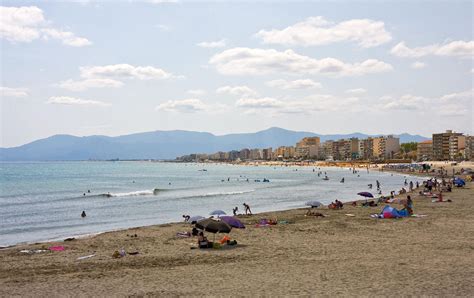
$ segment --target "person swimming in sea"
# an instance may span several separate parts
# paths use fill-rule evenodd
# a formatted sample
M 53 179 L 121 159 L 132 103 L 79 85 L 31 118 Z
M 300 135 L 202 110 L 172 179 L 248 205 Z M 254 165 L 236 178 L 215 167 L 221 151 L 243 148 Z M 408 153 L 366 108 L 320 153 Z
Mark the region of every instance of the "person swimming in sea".
M 85 218 L 87 216 L 85 212 L 86 211 L 82 211 L 81 216 L 83 218 Z

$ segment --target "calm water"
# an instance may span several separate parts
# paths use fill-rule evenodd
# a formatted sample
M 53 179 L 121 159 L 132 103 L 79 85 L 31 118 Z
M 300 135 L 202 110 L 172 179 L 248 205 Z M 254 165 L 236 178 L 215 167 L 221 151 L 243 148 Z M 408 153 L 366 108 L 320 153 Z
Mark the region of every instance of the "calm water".
M 242 203 L 247 202 L 255 212 L 302 207 L 307 200 L 318 200 L 326 204 L 337 198 L 343 201 L 357 199 L 356 192 L 369 191 L 367 184 L 380 180 L 384 195 L 393 190 L 398 190 L 403 186 L 404 176 L 376 171 L 367 172 L 362 170 L 359 178 L 348 169 L 320 168 L 329 175 L 330 181 L 323 181 L 311 167 L 281 167 L 183 164 L 140 162 L 39 162 L 35 163 L 0 163 L 0 246 L 63 238 L 70 236 L 101 232 L 130 227 L 180 221 L 182 214 L 207 216 L 214 209 L 222 209 L 231 215 L 234 205 L 243 211 Z M 269 183 L 255 182 L 255 179 L 269 178 Z M 79 216 L 84 209 L 88 215 L 85 219 Z M 338 182 L 345 176 L 345 183 Z M 418 178 L 408 177 L 415 182 Z

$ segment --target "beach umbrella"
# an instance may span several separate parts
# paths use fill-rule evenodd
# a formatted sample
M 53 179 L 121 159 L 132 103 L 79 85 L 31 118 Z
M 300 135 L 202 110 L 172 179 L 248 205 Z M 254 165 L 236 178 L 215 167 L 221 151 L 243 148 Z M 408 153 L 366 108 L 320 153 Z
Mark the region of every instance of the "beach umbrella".
M 306 206 L 310 206 L 312 208 L 316 208 L 322 205 L 319 201 L 309 201 L 305 203 Z
M 234 217 L 230 216 L 222 216 L 218 218 L 220 219 L 220 220 L 225 222 L 230 226 L 236 228 L 241 228 L 241 229 L 245 228 L 244 224 L 238 219 Z
M 226 215 L 226 213 L 222 210 L 215 210 L 211 212 L 210 215 L 218 215 L 216 216 L 222 215 Z
M 207 231 L 207 232 L 216 233 L 229 233 L 233 227 L 229 226 L 226 222 L 212 219 L 202 219 L 195 224 L 196 228 Z
M 368 198 L 367 197 L 373 198 L 373 195 L 371 193 L 367 192 L 359 192 L 358 195 Z
M 189 218 L 188 223 L 194 224 L 200 220 L 204 219 L 206 217 L 201 216 L 197 215 L 199 216 L 194 216 Z

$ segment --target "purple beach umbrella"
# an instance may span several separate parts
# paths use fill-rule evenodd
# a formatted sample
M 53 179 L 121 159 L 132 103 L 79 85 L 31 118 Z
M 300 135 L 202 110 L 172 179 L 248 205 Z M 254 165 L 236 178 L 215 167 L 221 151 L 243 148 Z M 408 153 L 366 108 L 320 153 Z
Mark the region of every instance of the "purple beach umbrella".
M 359 192 L 358 195 L 368 198 L 367 197 L 373 198 L 373 195 L 371 193 L 367 192 Z
M 235 228 L 239 228 L 244 229 L 245 227 L 243 223 L 238 219 L 232 216 L 221 216 L 220 219 L 225 222 L 230 226 Z

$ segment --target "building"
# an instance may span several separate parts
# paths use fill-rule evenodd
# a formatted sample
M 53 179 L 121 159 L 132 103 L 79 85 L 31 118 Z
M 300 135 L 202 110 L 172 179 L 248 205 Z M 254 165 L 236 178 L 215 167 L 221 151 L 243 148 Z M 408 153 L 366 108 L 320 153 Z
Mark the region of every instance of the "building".
M 290 159 L 295 157 L 295 147 L 291 146 L 282 146 L 278 148 L 277 149 L 275 152 L 276 158 L 281 159 Z
M 263 149 L 262 152 L 262 159 L 265 160 L 271 160 L 273 157 L 272 150 L 271 146 L 270 148 Z
M 257 149 L 251 149 L 250 152 L 249 159 L 252 160 L 261 160 L 262 158 L 262 152 L 261 150 L 256 148 Z
M 340 142 L 340 155 L 341 159 L 346 160 L 353 160 L 358 158 L 359 156 L 359 142 L 358 138 L 350 138 L 352 139 L 342 140 Z
M 327 141 L 326 141 L 320 145 L 318 157 L 323 160 L 330 159 L 332 160 L 333 158 L 332 150 L 334 141 L 330 140 L 329 140 Z
M 466 139 L 466 137 L 462 135 L 451 135 L 449 139 L 449 154 L 450 160 L 458 160 L 462 159 L 465 155 Z
M 318 158 L 318 155 L 320 143 L 320 138 L 318 137 L 306 137 L 297 143 L 296 142 L 295 151 L 295 157 L 300 158 Z
M 369 137 L 370 138 L 364 139 L 359 141 L 359 149 L 358 154 L 360 159 L 367 160 L 371 160 L 373 157 L 373 138 Z
M 433 147 L 433 160 L 449 160 L 451 159 L 450 155 L 450 151 L 455 151 L 455 144 L 457 140 L 454 136 L 459 136 L 463 133 L 456 133 L 451 130 L 448 130 L 444 133 L 438 133 L 432 135 Z M 450 143 L 452 143 L 452 148 L 450 148 Z M 451 141 L 450 140 L 451 136 L 452 137 Z
M 419 161 L 423 161 L 432 160 L 433 158 L 433 141 L 431 140 L 426 140 L 428 141 L 419 142 L 417 145 L 417 160 Z
M 388 159 L 393 158 L 394 155 L 400 151 L 400 147 L 399 138 L 396 138 L 391 135 L 387 136 L 385 136 L 377 137 L 373 138 L 373 157 L 377 159 Z
M 246 148 L 239 151 L 239 156 L 241 160 L 248 160 L 250 156 L 250 150 Z
M 466 136 L 465 158 L 467 160 L 474 160 L 474 136 Z

